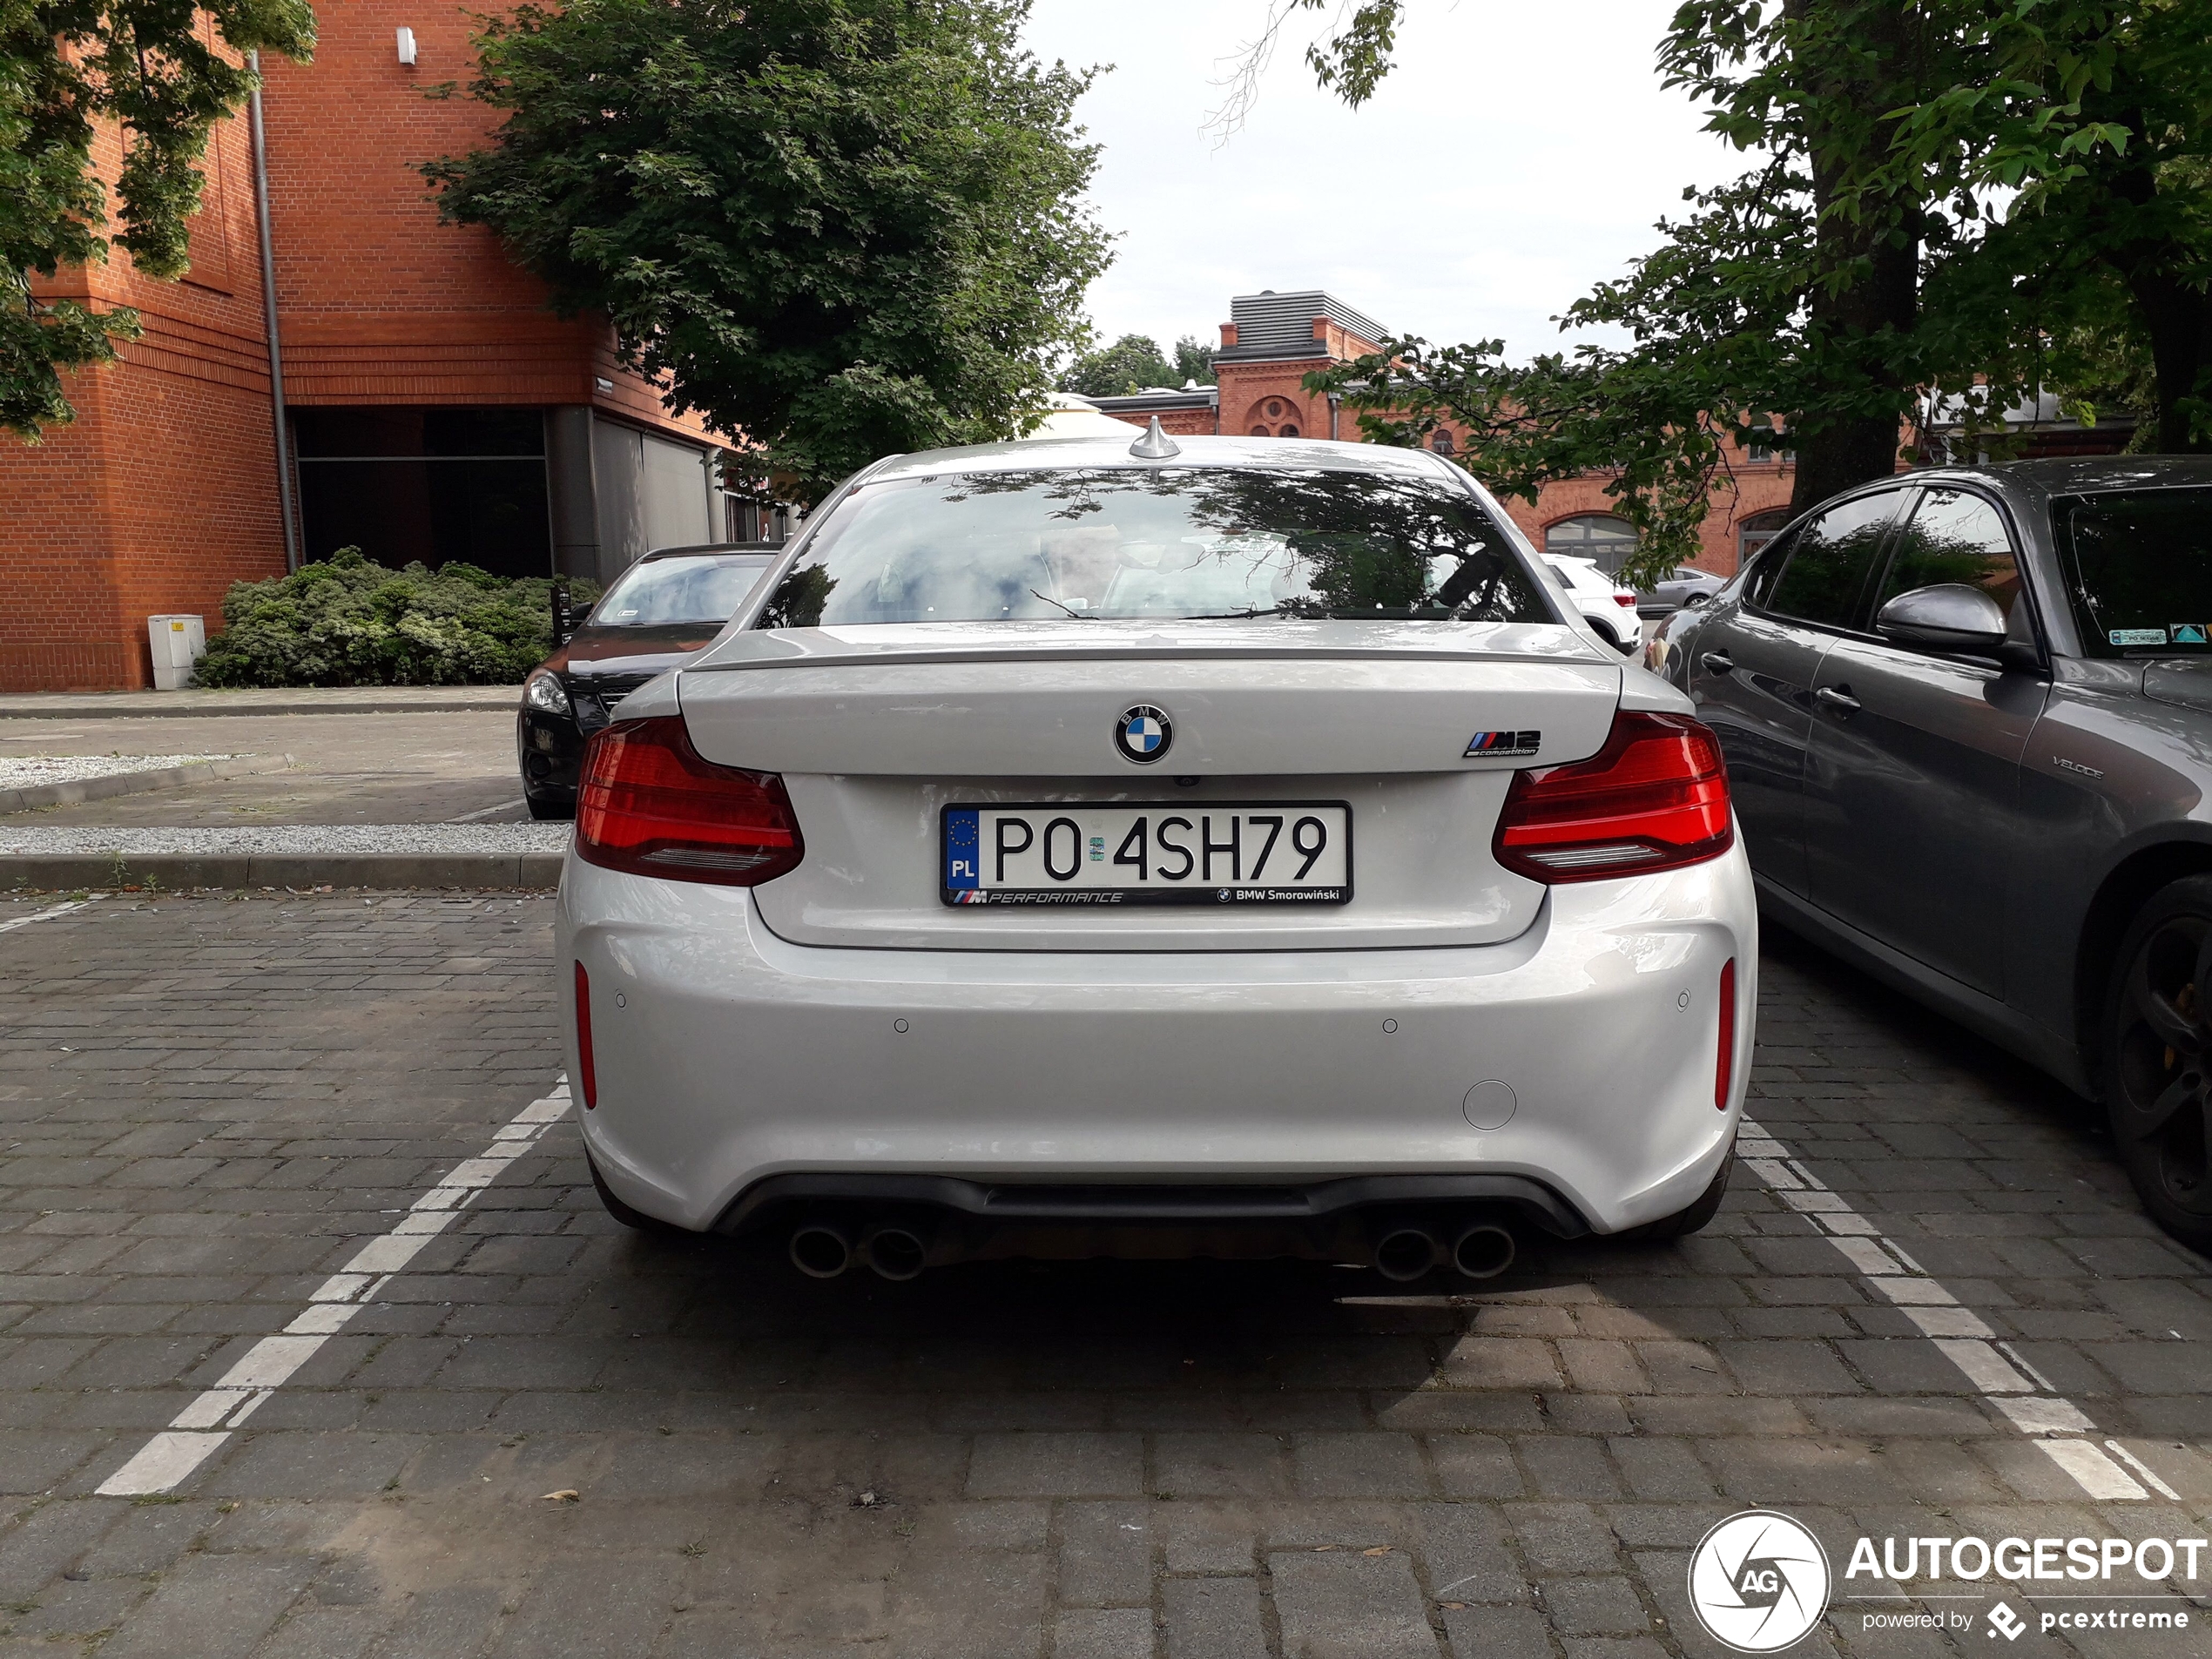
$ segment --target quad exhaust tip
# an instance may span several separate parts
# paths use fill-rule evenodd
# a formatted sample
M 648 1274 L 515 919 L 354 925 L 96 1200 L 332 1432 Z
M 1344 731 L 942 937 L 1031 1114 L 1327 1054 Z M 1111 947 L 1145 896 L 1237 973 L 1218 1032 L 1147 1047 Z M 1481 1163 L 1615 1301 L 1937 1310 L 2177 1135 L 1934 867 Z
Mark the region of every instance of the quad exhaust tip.
M 1491 1278 L 1507 1271 L 1517 1255 L 1517 1243 L 1510 1231 L 1496 1223 L 1480 1223 L 1465 1229 L 1453 1242 L 1451 1253 L 1453 1264 L 1460 1273 L 1473 1279 Z
M 1398 1227 L 1381 1235 L 1373 1249 L 1373 1266 L 1385 1278 L 1402 1283 L 1420 1278 L 1447 1260 L 1463 1277 L 1486 1280 L 1505 1272 L 1515 1259 L 1518 1246 L 1511 1230 L 1496 1222 L 1480 1222 L 1460 1230 L 1447 1248 L 1436 1235 L 1420 1227 Z
M 794 1230 L 788 1246 L 791 1262 L 801 1272 L 814 1278 L 829 1279 L 843 1274 L 852 1264 L 853 1251 L 845 1234 L 835 1227 L 821 1224 L 809 1224 Z

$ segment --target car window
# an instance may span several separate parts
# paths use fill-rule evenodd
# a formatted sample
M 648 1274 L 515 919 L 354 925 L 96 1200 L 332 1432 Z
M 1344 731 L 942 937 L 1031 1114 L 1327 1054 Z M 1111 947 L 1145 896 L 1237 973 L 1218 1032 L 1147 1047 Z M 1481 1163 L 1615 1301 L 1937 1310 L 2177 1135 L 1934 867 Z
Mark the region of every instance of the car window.
M 1477 498 L 1437 483 L 1347 469 L 1273 467 L 1042 469 L 897 479 L 860 488 L 837 506 L 772 595 L 758 624 L 765 629 L 900 623 L 1276 617 L 1557 623 L 1561 617 Z
M 1959 489 L 1930 489 L 1924 490 L 1910 520 L 1897 538 L 1875 610 L 1900 594 L 1938 583 L 1959 583 L 1979 588 L 1995 600 L 2008 618 L 2013 618 L 2022 590 L 2017 557 L 2005 521 L 1994 504 L 1980 496 Z
M 1749 563 L 1741 568 L 1730 585 L 1735 587 L 1738 596 L 1754 607 L 1766 608 L 1777 580 L 1797 542 L 1795 531 L 1776 536 L 1751 555 Z M 1722 598 L 1729 597 L 1724 589 Z
M 589 622 L 594 627 L 711 624 L 719 629 L 741 605 L 774 556 L 768 552 L 683 556 L 643 560 L 631 566 L 590 614 Z
M 1814 517 L 1799 533 L 1765 604 L 1767 608 L 1783 616 L 1829 626 L 1849 627 L 1855 618 L 1859 599 L 1902 491 L 1888 490 L 1841 502 Z
M 2142 652 L 2194 655 L 2212 650 L 2212 488 L 2180 488 L 2101 494 L 2054 503 L 2054 520 L 2072 579 L 2070 585 L 2084 648 L 2091 655 L 2117 657 Z

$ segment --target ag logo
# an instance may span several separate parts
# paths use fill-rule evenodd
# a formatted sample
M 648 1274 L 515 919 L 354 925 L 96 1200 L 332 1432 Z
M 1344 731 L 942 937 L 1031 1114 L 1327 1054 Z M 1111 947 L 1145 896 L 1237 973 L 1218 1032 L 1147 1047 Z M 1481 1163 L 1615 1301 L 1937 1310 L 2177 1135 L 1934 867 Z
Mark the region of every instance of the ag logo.
M 1770 1654 L 1792 1645 L 1811 1632 L 1826 1611 L 1831 1581 L 1829 1561 L 1817 1537 L 1800 1522 L 1775 1512 L 1754 1510 L 1742 1513 L 1719 1523 L 1707 1534 L 1690 1559 L 1688 1588 L 1692 1608 L 1707 1633 L 1727 1647 L 1745 1653 Z

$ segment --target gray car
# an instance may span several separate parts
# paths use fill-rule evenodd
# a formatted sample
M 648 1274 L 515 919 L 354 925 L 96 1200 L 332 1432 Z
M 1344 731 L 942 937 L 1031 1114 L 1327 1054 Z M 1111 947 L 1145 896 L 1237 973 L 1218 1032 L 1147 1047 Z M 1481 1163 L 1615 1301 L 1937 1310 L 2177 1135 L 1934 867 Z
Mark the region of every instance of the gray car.
M 2000 1043 L 2106 1107 L 2127 1169 L 2150 1212 L 2180 1239 L 2211 1252 L 2212 1247 L 2212 459 L 2107 457 L 1923 471 L 1889 478 L 1825 502 L 1776 537 L 1708 604 L 1673 617 L 1653 653 L 1718 734 L 1763 906 L 1768 914 Z

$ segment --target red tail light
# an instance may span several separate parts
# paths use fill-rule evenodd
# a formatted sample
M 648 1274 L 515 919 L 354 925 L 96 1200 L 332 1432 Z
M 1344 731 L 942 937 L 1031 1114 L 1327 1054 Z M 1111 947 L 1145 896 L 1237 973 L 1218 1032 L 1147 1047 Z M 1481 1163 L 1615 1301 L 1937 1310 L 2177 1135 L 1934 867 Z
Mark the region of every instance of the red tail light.
M 1736 963 L 1732 957 L 1723 966 L 1719 983 L 1718 1053 L 1716 1063 L 1715 1099 L 1716 1108 L 1724 1111 L 1727 1108 L 1732 1083 L 1733 1055 L 1736 1014 Z
M 596 1070 L 590 1020 L 589 981 L 586 969 L 580 961 L 574 964 L 574 990 L 579 1076 L 577 1081 L 583 1104 L 588 1110 L 596 1107 Z
M 1637 599 L 1634 593 L 1627 593 L 1616 592 L 1614 597 L 1616 604 L 1624 608 L 1633 608 L 1637 604 Z
M 691 747 L 681 717 L 670 716 L 615 723 L 597 732 L 586 751 L 577 801 L 575 846 L 579 858 L 604 867 L 652 877 L 751 887 L 786 873 L 799 865 L 805 853 L 796 818 L 780 777 L 707 763 Z
M 1515 774 L 1498 822 L 1493 849 L 1501 866 L 1553 885 L 1671 869 L 1716 857 L 1733 844 L 1730 800 L 1720 748 L 1710 729 L 1685 715 L 1626 711 L 1617 713 L 1606 747 L 1588 761 Z

